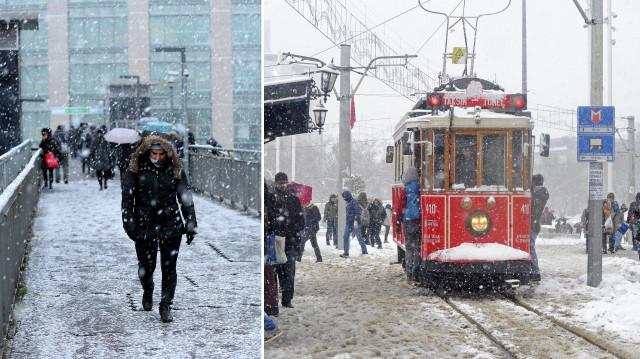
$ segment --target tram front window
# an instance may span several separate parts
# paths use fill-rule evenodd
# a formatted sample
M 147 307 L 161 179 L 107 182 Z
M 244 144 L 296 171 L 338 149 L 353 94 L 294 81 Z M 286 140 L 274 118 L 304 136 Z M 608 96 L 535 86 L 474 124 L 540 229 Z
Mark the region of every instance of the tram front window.
M 488 134 L 482 136 L 482 185 L 492 185 L 505 186 L 505 136 L 502 134 Z
M 472 188 L 476 186 L 477 160 L 476 156 L 477 140 L 476 135 L 455 135 L 455 184 L 463 184 L 465 188 Z

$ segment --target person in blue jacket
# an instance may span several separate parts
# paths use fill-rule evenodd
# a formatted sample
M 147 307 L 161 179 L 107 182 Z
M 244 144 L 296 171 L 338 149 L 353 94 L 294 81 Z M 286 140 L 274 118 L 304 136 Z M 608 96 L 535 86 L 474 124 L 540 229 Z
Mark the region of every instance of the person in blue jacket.
M 346 221 L 343 239 L 344 243 L 344 253 L 339 256 L 347 259 L 349 256 L 349 241 L 351 232 L 355 233 L 361 246 L 363 256 L 364 255 L 368 254 L 365 242 L 364 241 L 361 230 L 361 212 L 359 203 L 347 189 L 342 194 L 343 199 L 347 202 L 346 213 Z
M 410 167 L 402 174 L 402 179 L 406 196 L 406 203 L 399 209 L 402 216 L 405 244 L 405 271 L 408 283 L 413 284 L 417 283 L 420 263 L 421 233 L 421 221 L 419 183 L 420 176 L 416 167 Z

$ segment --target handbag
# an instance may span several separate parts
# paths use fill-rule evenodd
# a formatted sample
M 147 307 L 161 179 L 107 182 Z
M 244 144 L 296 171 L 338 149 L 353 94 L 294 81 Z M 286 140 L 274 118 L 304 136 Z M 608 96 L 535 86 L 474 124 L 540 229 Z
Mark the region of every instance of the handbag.
M 268 235 L 267 240 L 267 250 L 266 254 L 265 259 L 266 264 L 269 265 L 276 264 L 277 259 L 276 255 L 275 242 L 275 235 L 272 233 Z
M 285 237 L 274 235 L 274 236 L 276 259 L 274 264 L 281 264 L 286 262 L 285 243 Z
M 613 229 L 613 226 L 612 217 L 608 217 L 605 223 L 605 228 L 608 229 Z
M 629 229 L 629 225 L 626 223 L 622 223 L 618 229 L 617 231 L 621 233 L 623 235 L 625 235 L 628 229 Z
M 47 168 L 58 168 L 59 166 L 59 165 L 53 153 L 49 153 L 45 154 L 45 159 Z

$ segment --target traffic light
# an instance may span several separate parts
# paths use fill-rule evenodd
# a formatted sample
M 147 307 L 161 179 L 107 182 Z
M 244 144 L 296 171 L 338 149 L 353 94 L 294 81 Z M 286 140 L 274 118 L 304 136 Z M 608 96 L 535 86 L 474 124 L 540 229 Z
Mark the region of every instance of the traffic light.
M 511 104 L 509 113 L 510 112 L 521 112 L 527 109 L 527 96 L 522 94 L 512 94 L 510 97 L 510 104 Z
M 441 93 L 431 93 L 427 94 L 427 104 L 426 109 L 431 110 L 442 110 L 444 109 L 443 102 L 443 94 Z
M 541 134 L 540 152 L 540 156 L 545 157 L 549 157 L 550 139 L 550 135 L 548 134 Z

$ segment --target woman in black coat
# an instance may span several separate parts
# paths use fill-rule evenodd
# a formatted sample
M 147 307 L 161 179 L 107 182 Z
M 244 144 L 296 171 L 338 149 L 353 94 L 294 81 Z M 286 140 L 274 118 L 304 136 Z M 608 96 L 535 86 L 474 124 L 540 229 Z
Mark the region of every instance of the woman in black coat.
M 48 167 L 45 158 L 45 154 L 53 154 L 57 158 L 61 157 L 61 153 L 59 149 L 59 145 L 56 140 L 52 136 L 50 128 L 43 128 L 41 132 L 42 136 L 42 139 L 39 146 L 42 150 L 41 155 L 41 166 L 43 173 L 44 180 L 44 184 L 43 188 L 49 187 L 50 190 L 52 188 L 54 167 Z
M 142 302 L 144 310 L 151 311 L 154 284 L 153 279 L 158 249 L 160 249 L 162 276 L 162 293 L 159 309 L 162 322 L 169 322 L 173 320 L 170 310 L 177 282 L 176 265 L 182 234 L 187 234 L 187 244 L 191 243 L 197 231 L 197 224 L 193 200 L 186 175 L 182 169 L 182 163 L 174 147 L 169 141 L 157 136 L 148 136 L 132 155 L 130 166 L 123 179 L 122 188 L 122 207 L 123 225 L 126 233 L 135 243 L 138 262 L 138 273 L 144 292 Z
M 115 162 L 115 157 L 109 143 L 104 138 L 105 131 L 101 128 L 96 131 L 96 138 L 91 147 L 91 151 L 89 157 L 89 161 L 90 167 L 94 169 L 100 186 L 100 190 L 107 189 L 107 180 L 111 177 Z

